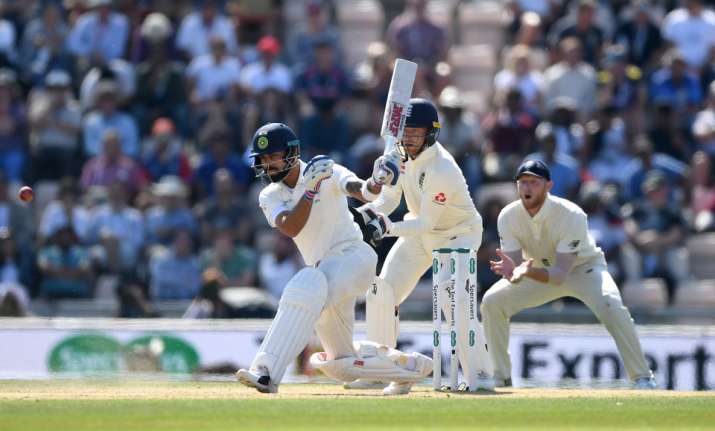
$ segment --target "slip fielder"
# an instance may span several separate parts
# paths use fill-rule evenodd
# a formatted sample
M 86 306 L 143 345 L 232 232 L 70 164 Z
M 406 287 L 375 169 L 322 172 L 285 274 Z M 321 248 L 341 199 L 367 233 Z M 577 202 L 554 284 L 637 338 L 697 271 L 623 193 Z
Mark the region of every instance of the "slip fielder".
M 604 254 L 587 231 L 587 216 L 575 203 L 548 194 L 552 186 L 550 171 L 545 162 L 530 160 L 520 166 L 515 176 L 519 199 L 506 206 L 498 216 L 498 228 L 502 248 L 496 251 L 501 260 L 490 262 L 492 270 L 503 277 L 486 292 L 481 305 L 484 327 L 495 371 L 495 380 L 499 386 L 511 386 L 511 364 L 508 349 L 509 319 L 523 309 L 538 306 L 555 299 L 566 296 L 575 297 L 587 305 L 605 326 L 615 341 L 630 378 L 638 389 L 651 389 L 656 387 L 656 382 L 643 354 L 631 315 L 622 302 L 618 288 L 608 271 Z
M 375 199 L 382 186 L 371 180 L 363 182 L 346 168 L 335 163 L 326 156 L 316 156 L 306 164 L 300 160 L 300 142 L 292 130 L 282 123 L 269 123 L 258 129 L 253 138 L 252 155 L 257 176 L 271 182 L 259 194 L 259 204 L 271 226 L 293 238 L 307 266 L 298 272 L 287 284 L 281 297 L 277 313 L 249 369 L 241 369 L 236 373 L 240 382 L 261 392 L 276 393 L 288 366 L 305 347 L 315 329 L 325 351 L 313 354 L 309 362 L 328 376 L 340 382 L 348 382 L 360 378 L 396 380 L 408 392 L 412 384 L 425 378 L 431 371 L 432 359 L 418 353 L 405 354 L 395 349 L 369 342 L 353 343 L 354 310 L 355 300 L 373 280 L 377 258 L 376 254 L 362 239 L 362 235 L 348 209 L 346 195 L 366 202 Z M 398 166 L 388 157 L 381 157 L 374 169 L 388 172 L 386 181 L 396 181 L 399 174 Z

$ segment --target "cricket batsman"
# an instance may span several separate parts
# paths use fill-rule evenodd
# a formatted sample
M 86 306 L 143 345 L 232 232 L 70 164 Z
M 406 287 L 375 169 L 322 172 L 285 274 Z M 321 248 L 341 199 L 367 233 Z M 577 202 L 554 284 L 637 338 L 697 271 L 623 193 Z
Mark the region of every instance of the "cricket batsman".
M 412 98 L 402 140 L 397 145 L 403 156 L 404 170 L 395 184 L 383 187 L 380 196 L 360 209 L 367 219 L 379 220 L 381 224 L 368 223 L 368 227 L 378 227 L 377 236 L 393 236 L 399 238 L 389 252 L 380 274 L 368 290 L 366 297 L 367 339 L 393 347 L 397 340 L 399 321 L 398 307 L 410 294 L 423 274 L 432 265 L 432 250 L 444 247 L 478 249 L 482 239 L 482 219 L 475 207 L 462 172 L 454 159 L 437 140 L 440 125 L 437 110 L 431 102 L 420 98 Z M 493 389 L 492 366 L 480 324 L 477 333 L 477 356 L 468 356 L 468 334 L 464 331 L 458 335 L 459 358 L 465 377 L 473 366 L 478 370 L 478 389 Z M 392 222 L 387 216 L 397 208 L 403 195 L 409 212 L 402 221 Z M 463 327 L 467 327 L 467 303 L 459 303 L 457 307 L 457 319 L 463 319 Z M 448 315 L 447 280 L 443 280 L 441 290 L 444 314 Z M 348 386 L 354 388 L 370 386 L 377 382 L 361 381 Z M 393 381 L 387 389 L 397 393 L 403 384 Z
M 655 389 L 656 382 L 643 354 L 631 315 L 623 304 L 618 288 L 608 271 L 604 255 L 588 232 L 587 216 L 581 208 L 572 202 L 548 194 L 553 185 L 549 168 L 544 162 L 530 160 L 524 162 L 518 169 L 515 176 L 519 199 L 506 206 L 498 216 L 498 230 L 502 246 L 496 251 L 501 260 L 490 262 L 491 269 L 503 277 L 486 292 L 481 305 L 484 326 L 495 371 L 495 380 L 499 386 L 511 386 L 511 364 L 508 350 L 509 318 L 525 308 L 534 307 L 564 296 L 574 297 L 586 304 L 604 325 L 614 339 L 625 365 L 628 374 L 637 389 Z
M 265 393 L 276 393 L 288 366 L 305 347 L 315 329 L 325 351 L 314 354 L 310 363 L 329 377 L 343 383 L 362 378 L 394 380 L 408 387 L 431 374 L 432 359 L 418 353 L 406 354 L 389 347 L 367 342 L 353 343 L 354 309 L 356 299 L 373 280 L 377 259 L 375 252 L 365 241 L 348 208 L 346 195 L 366 202 L 376 199 L 382 186 L 372 180 L 362 181 L 346 168 L 335 163 L 326 156 L 316 156 L 307 163 L 300 160 L 300 142 L 292 130 L 282 123 L 268 123 L 257 130 L 252 141 L 252 156 L 257 177 L 271 181 L 259 194 L 259 204 L 270 225 L 294 240 L 307 266 L 298 272 L 287 284 L 280 300 L 277 313 L 249 369 L 242 369 L 237 372 L 238 381 Z M 400 174 L 397 164 L 383 157 L 374 167 L 388 174 L 385 180 L 394 182 Z

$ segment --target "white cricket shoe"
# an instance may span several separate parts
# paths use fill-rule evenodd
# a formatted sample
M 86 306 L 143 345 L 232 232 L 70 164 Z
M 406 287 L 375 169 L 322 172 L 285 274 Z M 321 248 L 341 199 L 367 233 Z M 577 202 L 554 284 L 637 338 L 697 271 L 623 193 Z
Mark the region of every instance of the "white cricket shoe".
M 512 387 L 512 382 L 511 378 L 506 378 L 508 379 L 495 379 L 495 387 L 502 387 L 500 388 L 508 387 Z
M 477 378 L 475 385 L 475 388 L 469 388 L 469 391 L 475 391 L 480 390 L 493 391 L 495 387 L 495 381 L 486 374 L 480 374 Z
M 394 395 L 404 395 L 409 393 L 414 382 L 391 382 L 388 386 L 383 389 L 383 395 L 389 396 Z
M 255 369 L 240 369 L 236 374 L 237 379 L 238 377 L 239 382 L 246 386 L 255 388 L 257 390 L 262 393 L 278 393 L 278 387 L 271 379 L 266 369 L 262 367 Z
M 632 387 L 637 390 L 653 390 L 657 389 L 657 384 L 654 377 L 643 377 L 636 379 Z
M 344 389 L 353 390 L 380 389 L 384 389 L 390 383 L 381 381 L 373 380 L 362 379 L 358 379 L 351 382 L 344 383 L 343 386 Z

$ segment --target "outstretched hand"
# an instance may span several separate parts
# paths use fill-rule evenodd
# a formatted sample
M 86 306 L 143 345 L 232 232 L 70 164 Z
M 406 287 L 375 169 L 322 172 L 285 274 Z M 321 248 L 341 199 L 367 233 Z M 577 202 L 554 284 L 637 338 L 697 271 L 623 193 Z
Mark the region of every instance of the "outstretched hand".
M 513 260 L 500 249 L 496 250 L 497 255 L 502 259 L 498 261 L 490 261 L 490 267 L 492 271 L 501 276 L 507 279 L 511 279 L 513 272 L 515 268 L 515 264 Z
M 533 264 L 533 259 L 528 259 L 522 263 L 513 270 L 512 275 L 508 280 L 512 283 L 519 283 L 526 275 L 531 268 Z

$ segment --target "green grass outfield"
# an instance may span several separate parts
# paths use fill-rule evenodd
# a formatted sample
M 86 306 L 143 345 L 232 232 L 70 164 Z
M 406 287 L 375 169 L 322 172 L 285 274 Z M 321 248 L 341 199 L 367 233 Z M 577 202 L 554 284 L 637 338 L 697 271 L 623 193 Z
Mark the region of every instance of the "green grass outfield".
M 0 381 L 0 431 L 139 430 L 263 430 L 286 429 L 294 430 L 339 429 L 359 430 L 382 429 L 399 430 L 450 429 L 509 430 L 566 429 L 715 430 L 715 393 L 653 391 L 561 389 L 500 389 L 496 393 L 462 394 L 435 393 L 425 386 L 418 387 L 408 396 L 384 397 L 377 391 L 347 391 L 336 385 L 283 385 L 278 395 L 263 395 L 232 382 L 177 382 L 94 380 L 36 380 L 32 381 Z

